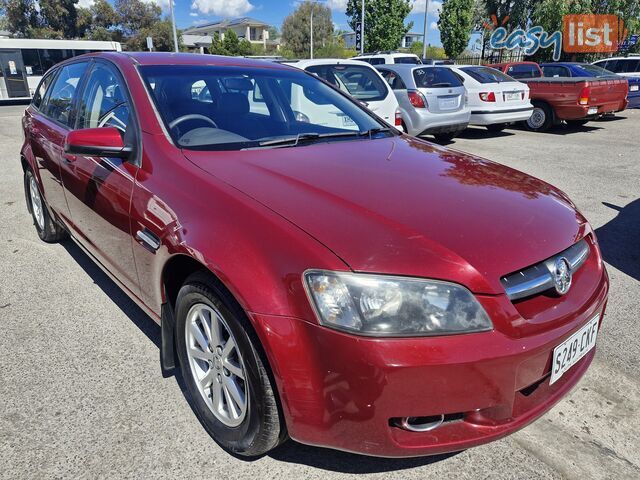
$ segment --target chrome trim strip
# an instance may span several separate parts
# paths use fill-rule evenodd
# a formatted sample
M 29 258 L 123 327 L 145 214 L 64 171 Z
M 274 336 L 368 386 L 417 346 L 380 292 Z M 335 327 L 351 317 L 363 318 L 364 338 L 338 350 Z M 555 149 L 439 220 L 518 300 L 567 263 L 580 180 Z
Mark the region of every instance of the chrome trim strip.
M 589 245 L 585 239 L 584 239 L 560 253 L 544 261 L 537 264 L 501 278 L 501 282 L 510 300 L 516 300 L 534 295 L 555 287 L 552 274 L 556 260 L 563 257 L 567 259 L 572 273 L 581 267 L 589 256 L 590 250 Z

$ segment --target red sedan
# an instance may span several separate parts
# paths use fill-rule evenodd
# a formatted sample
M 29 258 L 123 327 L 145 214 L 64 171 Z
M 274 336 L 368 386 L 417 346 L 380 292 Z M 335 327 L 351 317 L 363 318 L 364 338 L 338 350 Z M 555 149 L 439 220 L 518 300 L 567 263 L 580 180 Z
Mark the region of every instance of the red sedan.
M 304 443 L 379 456 L 416 456 L 459 450 L 503 437 L 541 416 L 572 389 L 590 365 L 607 298 L 608 279 L 591 226 L 562 191 L 518 171 L 401 134 L 349 97 L 309 73 L 279 64 L 204 55 L 108 53 L 77 57 L 54 67 L 43 79 L 23 119 L 25 139 L 21 154 L 28 207 L 40 239 L 51 243 L 70 236 L 159 324 L 162 332 L 161 366 L 180 369 L 195 413 L 212 437 L 227 450 L 246 457 L 264 454 L 289 437 Z

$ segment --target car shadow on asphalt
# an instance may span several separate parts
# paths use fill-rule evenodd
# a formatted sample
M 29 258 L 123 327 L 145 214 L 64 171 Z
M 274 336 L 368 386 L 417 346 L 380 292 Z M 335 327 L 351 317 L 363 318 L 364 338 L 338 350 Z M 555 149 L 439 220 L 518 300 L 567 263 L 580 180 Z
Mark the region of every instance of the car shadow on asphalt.
M 60 243 L 68 253 L 83 269 L 91 278 L 94 282 L 146 336 L 150 340 L 159 348 L 161 344 L 161 333 L 159 325 L 131 300 L 112 279 L 97 266 L 94 262 L 72 239 L 67 239 Z
M 456 455 L 461 452 L 410 458 L 389 458 L 373 457 L 306 445 L 290 440 L 267 455 L 275 460 L 283 462 L 300 464 L 328 471 L 349 474 L 363 474 L 380 473 L 415 468 L 432 464 L 442 461 Z
M 459 134 L 458 137 L 470 140 L 481 140 L 489 138 L 496 138 L 507 137 L 515 135 L 515 133 L 503 130 L 502 131 L 492 132 L 483 127 L 469 127 Z M 455 138 L 453 140 L 455 143 Z
M 606 202 L 601 202 L 605 206 L 618 212 L 617 216 L 609 222 L 596 230 L 596 234 L 603 258 L 607 263 L 636 280 L 640 280 L 640 199 L 637 199 L 623 207 Z

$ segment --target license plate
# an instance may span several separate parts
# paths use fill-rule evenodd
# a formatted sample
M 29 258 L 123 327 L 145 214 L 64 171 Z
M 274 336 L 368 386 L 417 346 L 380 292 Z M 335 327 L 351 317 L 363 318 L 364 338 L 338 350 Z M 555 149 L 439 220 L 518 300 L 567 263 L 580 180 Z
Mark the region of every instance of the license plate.
M 551 372 L 550 385 L 556 382 L 567 371 L 590 351 L 595 347 L 599 321 L 599 314 L 561 344 L 556 347 L 553 352 L 552 370 Z
M 453 98 L 439 98 L 439 108 L 443 110 L 452 109 L 456 108 L 457 106 L 457 98 L 455 97 Z
M 505 93 L 505 101 L 517 101 L 521 99 L 521 95 L 519 92 L 515 92 L 513 93 Z
M 637 91 L 639 90 L 639 86 L 637 85 L 634 85 L 630 86 L 629 90 L 632 91 Z
M 597 114 L 598 112 L 598 107 L 590 107 L 588 110 L 588 114 L 590 115 Z

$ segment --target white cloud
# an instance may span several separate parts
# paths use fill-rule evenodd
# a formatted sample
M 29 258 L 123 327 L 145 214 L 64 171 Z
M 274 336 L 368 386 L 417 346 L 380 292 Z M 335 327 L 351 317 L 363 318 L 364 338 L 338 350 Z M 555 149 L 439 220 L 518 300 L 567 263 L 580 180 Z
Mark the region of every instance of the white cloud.
M 439 17 L 442 6 L 442 2 L 437 0 L 429 0 L 429 14 L 437 18 Z M 414 14 L 424 13 L 425 11 L 426 0 L 413 0 L 412 10 L 411 13 Z
M 325 3 L 330 9 L 335 10 L 342 11 L 346 11 L 348 0 L 329 0 Z
M 213 15 L 225 17 L 235 17 L 240 16 L 254 9 L 256 7 L 247 0 L 194 0 L 192 4 L 192 9 L 197 10 L 206 15 Z
M 196 17 L 200 15 L 196 12 L 191 12 L 188 14 L 192 17 Z
M 439 28 L 437 22 L 433 21 L 435 22 L 431 22 L 430 27 L 433 30 L 439 30 Z
M 76 5 L 77 8 L 90 8 L 95 2 L 95 0 L 79 0 L 79 1 Z

